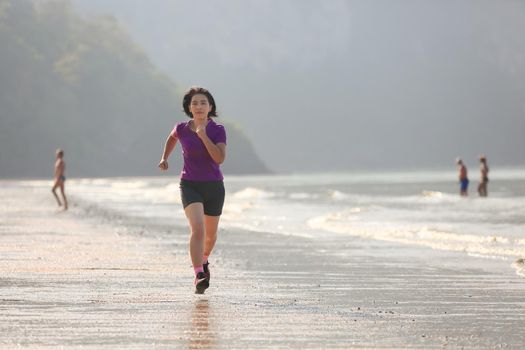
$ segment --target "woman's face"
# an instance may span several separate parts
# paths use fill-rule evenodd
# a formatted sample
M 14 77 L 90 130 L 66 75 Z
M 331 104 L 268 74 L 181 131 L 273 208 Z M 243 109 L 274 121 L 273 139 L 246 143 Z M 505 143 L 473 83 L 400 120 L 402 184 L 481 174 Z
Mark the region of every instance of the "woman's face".
M 212 109 L 212 105 L 209 102 L 206 96 L 202 94 L 196 94 L 192 97 L 189 108 L 192 115 L 194 119 L 207 119 L 209 113 Z

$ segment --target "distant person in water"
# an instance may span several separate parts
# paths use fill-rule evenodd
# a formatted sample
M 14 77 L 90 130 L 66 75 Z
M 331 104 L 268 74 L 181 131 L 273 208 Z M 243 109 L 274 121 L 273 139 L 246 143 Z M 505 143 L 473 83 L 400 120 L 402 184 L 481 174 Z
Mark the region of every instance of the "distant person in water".
M 52 192 L 57 202 L 59 207 L 61 207 L 62 203 L 59 198 L 56 192 L 56 188 L 60 188 L 61 193 L 63 201 L 63 209 L 66 210 L 68 209 L 68 205 L 64 187 L 66 178 L 65 175 L 65 163 L 63 159 L 64 153 L 62 149 L 57 149 L 56 154 L 56 160 L 54 170 L 54 184 L 52 188 Z
M 208 90 L 200 87 L 193 87 L 185 93 L 182 103 L 184 112 L 191 120 L 177 123 L 167 138 L 159 165 L 160 169 L 164 171 L 168 169 L 168 158 L 179 140 L 181 144 L 184 162 L 180 180 L 180 190 L 183 207 L 190 227 L 190 237 L 189 250 L 195 274 L 194 284 L 196 289 L 195 293 L 202 294 L 209 287 L 210 279 L 210 272 L 208 259 L 216 243 L 219 220 L 222 212 L 225 195 L 225 190 L 220 165 L 224 162 L 226 155 L 226 132 L 223 126 L 215 123 L 212 118 L 217 117 L 215 100 Z
M 488 176 L 489 169 L 485 155 L 481 155 L 479 159 L 481 164 L 480 165 L 480 183 L 478 187 L 478 192 L 481 197 L 487 197 L 488 193 L 487 192 L 487 185 L 489 181 Z
M 467 169 L 463 162 L 460 158 L 457 158 L 456 162 L 458 167 L 458 174 L 460 185 L 460 195 L 463 196 L 467 196 L 468 194 L 468 188 L 469 182 L 467 174 Z

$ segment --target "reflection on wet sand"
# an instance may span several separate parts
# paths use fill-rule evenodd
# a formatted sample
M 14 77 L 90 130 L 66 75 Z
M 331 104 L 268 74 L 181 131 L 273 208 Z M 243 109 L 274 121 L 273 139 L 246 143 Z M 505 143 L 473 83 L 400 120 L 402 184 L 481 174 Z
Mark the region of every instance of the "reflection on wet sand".
M 197 299 L 195 302 L 191 317 L 191 324 L 192 328 L 190 332 L 189 349 L 210 349 L 214 347 L 214 334 L 210 330 L 209 324 L 210 312 L 209 301 L 206 299 Z

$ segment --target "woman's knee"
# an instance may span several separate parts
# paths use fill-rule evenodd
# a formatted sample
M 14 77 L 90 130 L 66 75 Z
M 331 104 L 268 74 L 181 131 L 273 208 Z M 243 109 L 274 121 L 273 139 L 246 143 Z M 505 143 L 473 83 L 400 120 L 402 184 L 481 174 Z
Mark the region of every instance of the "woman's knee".
M 199 239 L 203 239 L 205 236 L 205 228 L 203 224 L 202 225 L 198 223 L 193 223 L 195 224 L 190 225 L 191 231 L 191 236 Z
M 213 242 L 216 241 L 217 237 L 217 233 L 206 232 L 205 239 L 205 240 L 209 242 Z

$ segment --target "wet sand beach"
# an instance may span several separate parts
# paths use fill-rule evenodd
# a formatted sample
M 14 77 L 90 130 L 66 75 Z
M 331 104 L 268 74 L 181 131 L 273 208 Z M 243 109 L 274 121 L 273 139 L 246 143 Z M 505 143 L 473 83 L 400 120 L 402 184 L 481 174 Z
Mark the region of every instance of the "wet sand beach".
M 470 257 L 457 253 L 420 248 L 400 247 L 394 244 L 353 238 L 342 240 L 335 235 L 314 239 L 264 233 L 250 233 L 240 230 L 220 230 L 218 246 L 211 259 L 212 279 L 210 289 L 202 296 L 193 294 L 192 271 L 187 251 L 187 230 L 184 222 L 138 221 L 93 208 L 71 195 L 71 211 L 61 213 L 55 209 L 49 186 L 43 181 L 38 183 L 2 181 L 0 185 L 0 300 L 0 348 L 45 348 L 90 349 L 111 348 L 252 349 L 263 348 L 322 349 L 379 348 L 522 349 L 525 345 L 525 278 L 497 266 L 506 262 Z

